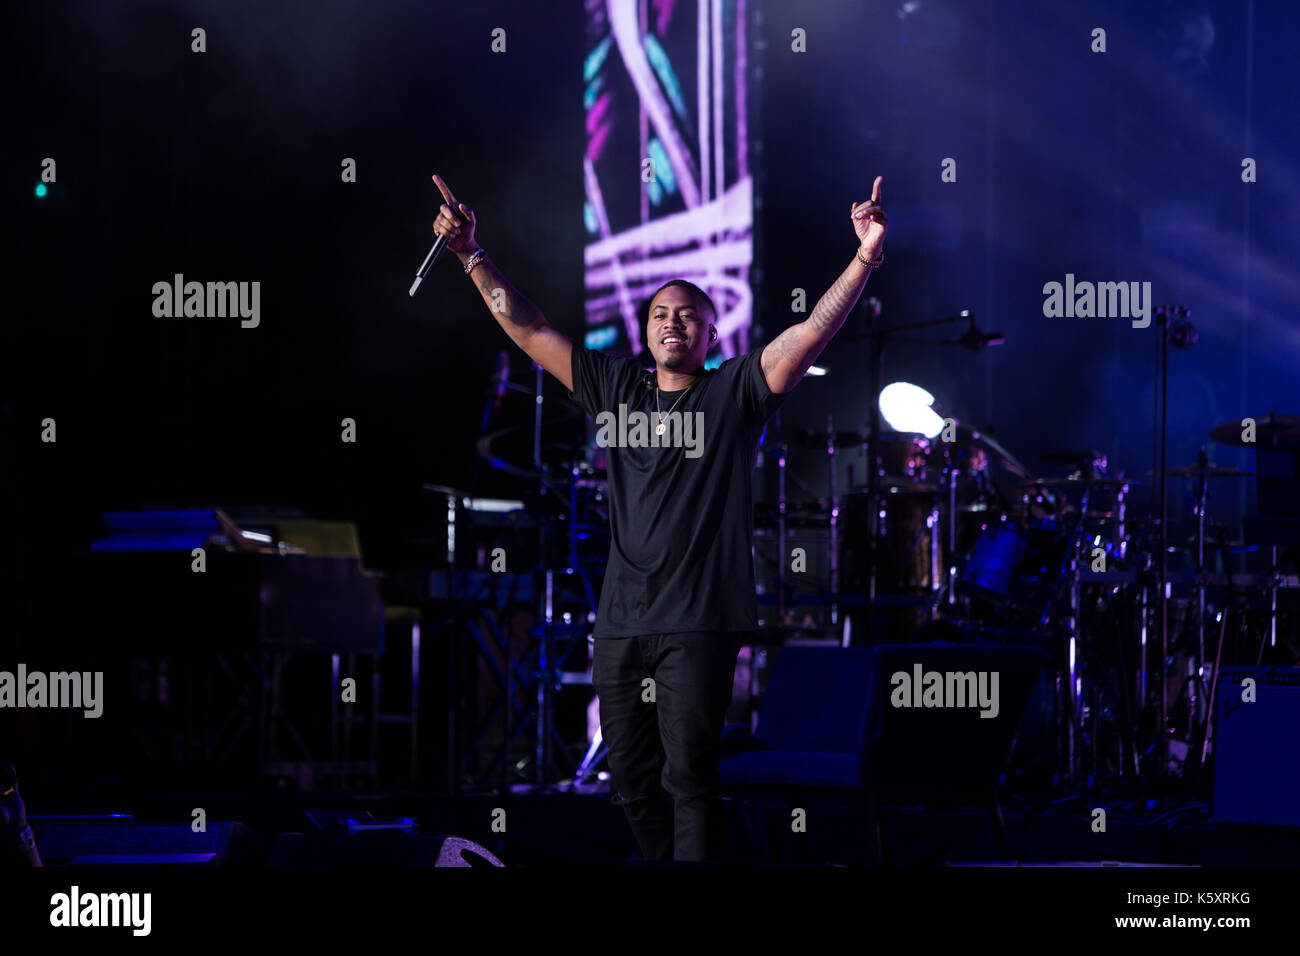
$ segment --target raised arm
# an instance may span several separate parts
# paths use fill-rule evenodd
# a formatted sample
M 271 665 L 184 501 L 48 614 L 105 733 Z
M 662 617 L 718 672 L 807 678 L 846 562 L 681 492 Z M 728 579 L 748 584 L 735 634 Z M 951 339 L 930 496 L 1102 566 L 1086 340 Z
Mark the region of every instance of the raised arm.
M 561 382 L 567 389 L 572 390 L 572 341 L 549 325 L 540 309 L 515 289 L 491 260 L 485 255 L 480 257 L 470 274 L 485 303 L 506 333 L 531 359 Z M 442 178 L 434 174 L 433 179 L 446 200 L 434 224 L 434 233 L 449 236 L 448 246 L 464 266 L 479 248 L 475 238 L 476 219 L 471 207 L 457 201 Z
M 874 181 L 872 198 L 863 204 L 853 203 L 851 211 L 853 225 L 860 244 L 854 259 L 820 300 L 806 320 L 788 328 L 763 349 L 760 364 L 768 386 L 773 392 L 782 393 L 792 390 L 838 331 L 860 297 L 872 269 L 883 260 L 883 244 L 888 222 L 882 206 L 883 176 Z

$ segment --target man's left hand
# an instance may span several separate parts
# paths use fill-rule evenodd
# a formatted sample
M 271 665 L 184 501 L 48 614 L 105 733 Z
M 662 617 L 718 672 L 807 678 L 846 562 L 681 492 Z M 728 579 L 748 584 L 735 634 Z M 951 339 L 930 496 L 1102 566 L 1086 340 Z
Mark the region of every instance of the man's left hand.
M 888 219 L 883 208 L 883 176 L 877 176 L 873 185 L 872 198 L 863 203 L 853 203 L 851 212 L 853 225 L 860 244 L 861 255 L 869 261 L 879 260 L 883 252 L 883 246 L 888 224 Z

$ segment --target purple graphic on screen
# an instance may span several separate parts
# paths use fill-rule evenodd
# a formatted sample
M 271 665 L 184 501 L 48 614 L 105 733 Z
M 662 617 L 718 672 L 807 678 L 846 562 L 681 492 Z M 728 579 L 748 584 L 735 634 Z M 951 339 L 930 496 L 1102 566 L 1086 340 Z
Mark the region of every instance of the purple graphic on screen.
M 748 351 L 753 301 L 748 276 L 752 262 L 753 192 L 747 158 L 745 0 L 586 0 L 587 52 L 584 71 L 587 144 L 584 157 L 586 345 L 638 354 L 643 349 L 639 310 L 655 289 L 670 278 L 686 278 L 706 290 L 717 305 L 719 339 L 708 365 Z

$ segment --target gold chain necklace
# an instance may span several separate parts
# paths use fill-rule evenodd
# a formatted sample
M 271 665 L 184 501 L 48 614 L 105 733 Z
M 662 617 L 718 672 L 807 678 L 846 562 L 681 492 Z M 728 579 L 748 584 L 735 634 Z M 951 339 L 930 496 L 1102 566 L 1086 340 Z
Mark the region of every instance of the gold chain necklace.
M 671 414 L 676 407 L 686 396 L 689 391 L 698 382 L 698 378 L 696 381 L 691 383 L 670 409 L 668 413 L 663 413 L 660 409 L 660 401 L 659 394 L 661 389 L 656 386 L 656 410 L 658 417 L 658 423 L 656 429 L 656 434 L 661 436 L 665 433 L 666 429 L 665 419 L 667 414 Z

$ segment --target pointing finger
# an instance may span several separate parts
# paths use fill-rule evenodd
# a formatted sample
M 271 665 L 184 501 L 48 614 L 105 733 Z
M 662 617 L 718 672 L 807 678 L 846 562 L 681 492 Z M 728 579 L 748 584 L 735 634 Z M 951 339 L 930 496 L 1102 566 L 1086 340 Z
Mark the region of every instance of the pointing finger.
M 456 200 L 444 180 L 436 174 L 431 177 L 438 187 L 447 202 L 451 204 L 455 204 Z
M 883 199 L 883 176 L 877 176 L 873 184 L 872 203 L 879 205 Z

